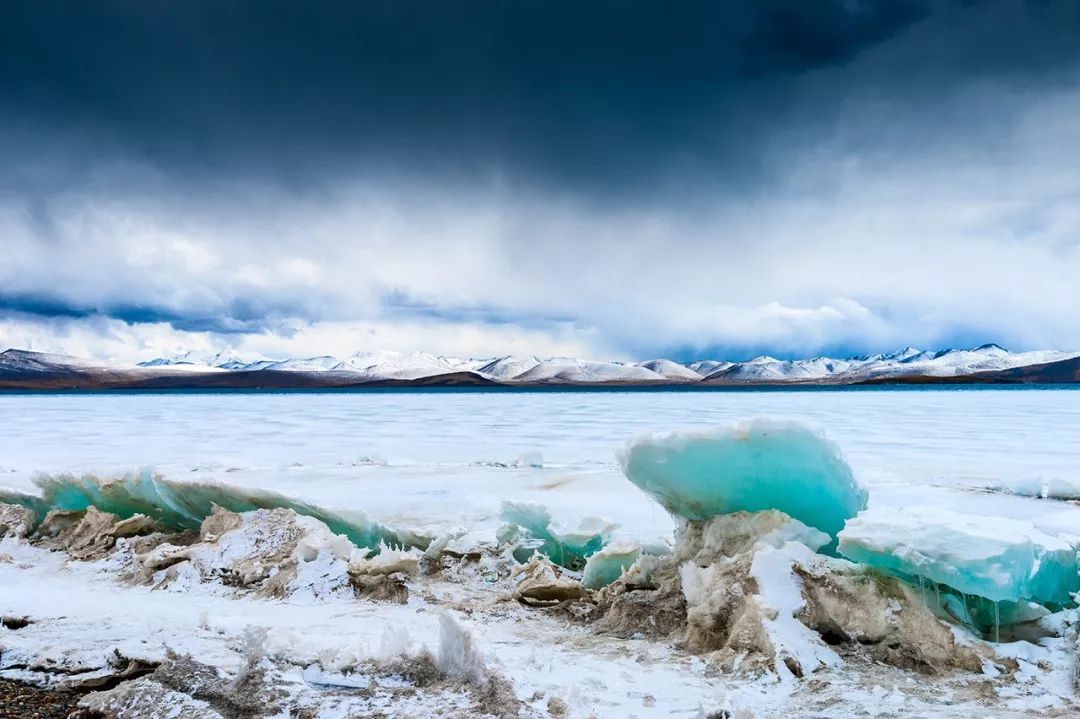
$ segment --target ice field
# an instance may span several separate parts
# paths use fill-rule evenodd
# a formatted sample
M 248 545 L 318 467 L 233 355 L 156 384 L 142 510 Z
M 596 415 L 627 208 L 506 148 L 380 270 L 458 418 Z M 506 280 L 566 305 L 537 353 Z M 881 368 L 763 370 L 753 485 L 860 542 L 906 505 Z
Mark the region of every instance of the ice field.
M 839 446 L 858 480 L 870 489 L 870 504 L 931 504 L 959 489 L 1004 486 L 1037 492 L 1041 486 L 1080 488 L 1080 391 L 1051 389 L 895 390 L 676 392 L 466 392 L 203 394 L 0 395 L 0 486 L 28 489 L 35 474 L 72 472 L 109 476 L 147 466 L 174 480 L 214 480 L 274 490 L 334 509 L 359 509 L 392 526 L 480 526 L 496 522 L 502 500 L 541 502 L 565 523 L 600 514 L 634 534 L 667 536 L 671 526 L 665 512 L 624 479 L 615 452 L 639 434 L 685 429 L 704 430 L 755 417 L 796 420 L 821 432 Z M 964 511 L 1034 515 L 1051 524 L 1058 510 L 1043 504 L 1000 504 L 997 498 L 965 495 Z
M 280 689 L 320 717 L 366 716 L 379 707 L 348 692 L 382 682 L 371 663 L 427 646 L 436 660 L 509 677 L 521 704 L 513 715 L 482 711 L 444 695 L 419 694 L 397 703 L 404 716 L 707 716 L 722 709 L 738 716 L 957 716 L 1068 715 L 1077 709 L 1072 687 L 1080 507 L 1067 500 L 1080 496 L 1080 392 L 1066 389 L 887 390 L 679 392 L 453 392 L 34 395 L 0 395 L 0 498 L 39 497 L 53 508 L 148 514 L 174 531 L 194 530 L 220 506 L 247 518 L 224 549 L 214 535 L 185 554 L 186 575 L 154 574 L 152 589 L 115 578 L 131 554 L 83 561 L 7 539 L 0 548 L 0 615 L 36 617 L 24 630 L 0 632 L 0 674 L 42 680 L 45 666 L 98 666 L 112 652 L 168 664 L 164 651 L 187 652 L 224 672 L 238 671 L 246 636 L 257 627 Z M 497 599 L 540 579 L 561 592 L 584 569 L 583 585 L 596 591 L 628 569 L 646 583 L 660 555 L 675 563 L 690 626 L 682 642 L 656 641 L 649 632 L 598 632 Z M 866 618 L 892 614 L 897 646 L 926 641 L 932 679 L 833 650 L 829 631 L 804 627 L 825 590 L 861 571 L 848 558 L 896 579 L 900 588 L 860 599 L 857 632 L 869 632 Z M 279 596 L 255 598 L 205 582 L 267 535 L 255 508 L 292 507 L 348 537 L 347 548 L 305 523 L 304 569 Z M 446 546 L 454 557 L 507 540 L 507 525 L 571 573 L 566 581 L 530 565 L 508 576 L 486 558 L 475 574 L 411 579 L 406 604 L 353 600 L 344 569 L 377 576 L 428 561 Z M 734 582 L 747 582 L 771 658 L 749 673 L 700 621 L 732 610 L 718 597 Z M 412 552 L 365 560 L 355 547 L 411 543 Z M 448 610 L 465 626 L 465 649 L 441 617 Z M 946 618 L 944 633 L 921 635 L 933 616 Z M 179 716 L 191 708 L 183 692 L 172 698 Z

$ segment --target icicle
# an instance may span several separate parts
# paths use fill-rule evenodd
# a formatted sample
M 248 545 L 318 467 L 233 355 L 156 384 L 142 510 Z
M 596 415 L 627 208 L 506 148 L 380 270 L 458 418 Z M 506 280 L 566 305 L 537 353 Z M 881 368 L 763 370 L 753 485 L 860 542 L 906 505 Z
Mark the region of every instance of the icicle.
M 994 619 L 995 639 L 995 643 L 1000 643 L 1000 621 L 999 602 L 993 602 L 994 608 Z

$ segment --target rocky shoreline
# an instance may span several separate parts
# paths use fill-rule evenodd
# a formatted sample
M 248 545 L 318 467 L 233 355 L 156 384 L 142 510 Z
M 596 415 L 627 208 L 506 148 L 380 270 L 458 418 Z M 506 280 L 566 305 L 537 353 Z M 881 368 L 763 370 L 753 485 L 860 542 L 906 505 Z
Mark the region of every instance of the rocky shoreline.
M 95 715 L 77 705 L 84 693 L 71 691 L 61 691 L 44 689 L 21 682 L 0 679 L 0 719 L 95 719 Z
M 1054 639 L 1054 651 L 1031 646 L 1020 656 L 940 620 L 925 594 L 847 562 L 822 556 L 797 540 L 807 529 L 781 512 L 739 513 L 682 525 L 669 556 L 644 555 L 611 584 L 595 590 L 585 586 L 582 574 L 535 555 L 524 564 L 513 558 L 522 538 L 464 548 L 443 537 L 424 550 L 383 547 L 378 553 L 357 547 L 319 521 L 286 508 L 235 513 L 217 508 L 196 532 L 167 532 L 147 516 L 120 517 L 95 509 L 51 512 L 39 523 L 24 508 L 1 506 L 0 571 L 12 574 L 3 581 L 34 593 L 34 582 L 71 581 L 59 594 L 73 594 L 81 582 L 93 582 L 86 599 L 58 595 L 56 606 L 28 601 L 0 629 L 0 676 L 37 685 L 4 684 L 7 717 L 154 718 L 167 708 L 178 719 L 287 716 L 359 716 L 530 719 L 616 716 L 578 707 L 587 698 L 532 681 L 538 663 L 589 661 L 599 687 L 661 669 L 670 676 L 640 696 L 640 708 L 661 710 L 674 696 L 664 686 L 693 672 L 705 684 L 756 693 L 754 704 L 726 698 L 718 708 L 740 717 L 787 716 L 784 709 L 768 710 L 768 702 L 811 702 L 829 716 L 887 678 L 915 715 L 947 697 L 958 707 L 992 716 L 1003 695 L 1016 701 L 1007 716 L 1027 715 L 1021 709 L 1067 671 L 1066 638 Z M 1078 707 L 1072 695 L 1058 697 L 1059 707 L 1038 706 L 1039 716 L 1067 716 Z M 493 662 L 481 646 L 512 632 L 501 661 Z M 151 615 L 159 630 L 124 617 L 165 600 Z M 202 607 L 197 624 L 184 626 L 179 613 Z M 435 627 L 418 645 L 410 633 L 421 625 Z M 306 635 L 323 633 L 322 648 L 305 648 Z M 1075 630 L 1042 622 L 1045 637 Z M 383 636 L 365 650 L 360 646 L 376 625 Z M 537 660 L 534 653 L 551 650 L 551 660 Z M 12 602 L 13 593 L 0 594 L 0 604 Z M 220 616 L 240 611 L 241 621 Z

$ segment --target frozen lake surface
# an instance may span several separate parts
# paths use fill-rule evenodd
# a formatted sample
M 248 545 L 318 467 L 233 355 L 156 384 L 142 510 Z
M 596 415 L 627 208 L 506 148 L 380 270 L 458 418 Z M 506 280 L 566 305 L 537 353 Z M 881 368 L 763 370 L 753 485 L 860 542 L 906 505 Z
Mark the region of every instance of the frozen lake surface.
M 886 390 L 686 392 L 484 392 L 69 394 L 0 395 L 0 485 L 33 493 L 36 474 L 88 473 L 105 479 L 148 467 L 173 480 L 267 488 L 333 509 L 360 510 L 395 528 L 457 534 L 465 546 L 494 543 L 504 500 L 541 503 L 565 526 L 596 516 L 619 523 L 618 534 L 644 541 L 671 540 L 674 521 L 622 475 L 615 451 L 642 433 L 727 426 L 755 416 L 797 420 L 821 432 L 838 445 L 869 493 L 870 510 L 929 507 L 967 514 L 976 527 L 1007 527 L 997 516 L 1026 520 L 1058 538 L 1078 535 L 1080 505 L 984 490 L 995 487 L 1080 487 L 1080 391 L 1064 389 L 892 389 Z M 942 671 L 926 676 L 864 658 L 857 643 L 840 665 L 821 668 L 803 680 L 780 674 L 731 673 L 715 656 L 690 654 L 677 642 L 636 635 L 620 639 L 509 599 L 518 579 L 491 554 L 478 565 L 448 563 L 445 572 L 411 577 L 407 603 L 395 604 L 341 595 L 273 599 L 201 579 L 159 589 L 121 579 L 132 560 L 127 549 L 97 561 L 75 561 L 42 545 L 7 538 L 0 543 L 0 613 L 33 620 L 18 632 L 0 628 L 0 676 L 29 679 L 109 666 L 120 655 L 155 664 L 176 650 L 233 675 L 240 669 L 250 628 L 261 628 L 275 672 L 324 718 L 370 714 L 369 698 L 352 690 L 364 668 L 407 647 L 443 647 L 442 613 L 449 611 L 461 621 L 488 665 L 510 679 L 528 711 L 520 716 L 578 719 L 693 717 L 724 709 L 740 719 L 793 717 L 1074 717 L 1075 608 L 1052 615 L 1057 629 L 1047 639 L 985 644 L 982 671 Z M 410 701 L 386 704 L 387 716 L 444 716 L 446 695 L 420 690 Z M 786 602 L 788 624 L 778 642 L 807 633 Z M 798 587 L 791 564 L 760 577 Z M 787 601 L 788 594 L 762 591 L 753 601 Z M 968 646 L 975 638 L 955 626 L 956 642 Z M 336 688 L 315 682 L 324 673 L 340 683 Z M 170 711 L 191 698 L 177 694 Z
M 643 539 L 670 535 L 670 519 L 622 477 L 613 453 L 630 438 L 641 433 L 723 425 L 758 416 L 794 419 L 816 428 L 838 444 L 876 504 L 962 503 L 965 511 L 1028 517 L 1053 530 L 1076 516 L 1060 504 L 957 491 L 982 487 L 1080 480 L 1080 391 L 1065 389 L 890 389 L 886 390 L 692 392 L 405 392 L 359 393 L 0 395 L 0 485 L 26 490 L 35 474 L 71 472 L 109 476 L 148 466 L 173 479 L 210 480 L 267 488 L 336 508 L 363 510 L 388 523 L 435 531 L 453 527 L 481 532 L 495 529 L 502 500 L 534 501 L 548 505 L 557 519 L 570 523 L 592 514 L 615 520 L 629 533 Z

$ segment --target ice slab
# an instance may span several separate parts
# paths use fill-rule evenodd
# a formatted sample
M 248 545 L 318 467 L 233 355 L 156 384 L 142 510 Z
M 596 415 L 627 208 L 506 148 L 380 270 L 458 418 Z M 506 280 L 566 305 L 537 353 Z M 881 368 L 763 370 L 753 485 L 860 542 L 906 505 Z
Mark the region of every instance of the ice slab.
M 731 512 L 776 509 L 835 538 L 848 520 L 867 506 L 867 492 L 857 481 L 837 446 L 809 428 L 794 422 L 756 419 L 729 428 L 695 432 L 675 432 L 644 436 L 631 441 L 618 456 L 624 473 L 634 483 L 673 514 L 688 519 L 702 521 Z
M 1029 522 L 1001 517 L 976 516 L 936 507 L 873 508 L 851 521 L 840 534 L 839 550 L 842 555 L 911 581 L 930 582 L 950 588 L 963 595 L 971 595 L 995 602 L 1032 602 L 1049 607 L 1059 607 L 1071 603 L 1071 593 L 1080 590 L 1076 546 L 1070 541 L 1041 532 Z
M 51 510 L 84 510 L 91 506 L 124 519 L 141 513 L 174 530 L 197 529 L 212 512 L 214 505 L 239 513 L 260 509 L 288 508 L 324 522 L 333 533 L 344 535 L 357 546 L 378 550 L 382 545 L 426 547 L 429 540 L 411 533 L 390 529 L 361 512 L 349 511 L 335 512 L 275 492 L 214 482 L 181 482 L 164 478 L 147 469 L 112 478 L 103 478 L 91 475 L 38 476 L 34 482 L 41 494 L 36 495 L 0 489 L 0 503 L 18 504 L 34 510 L 40 520 Z

